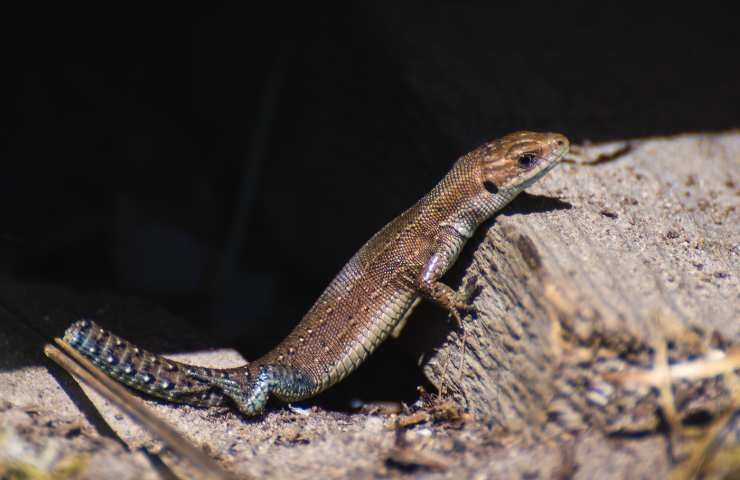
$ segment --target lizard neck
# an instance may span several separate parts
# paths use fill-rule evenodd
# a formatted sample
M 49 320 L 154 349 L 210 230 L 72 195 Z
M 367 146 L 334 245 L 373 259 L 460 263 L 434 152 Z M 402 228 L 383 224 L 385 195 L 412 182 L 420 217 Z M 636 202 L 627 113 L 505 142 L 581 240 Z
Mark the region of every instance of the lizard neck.
M 519 193 L 522 189 L 501 189 L 494 193 L 488 191 L 476 180 L 470 180 L 476 177 L 470 164 L 461 159 L 445 177 L 428 193 L 429 204 L 428 208 L 442 216 L 438 225 L 452 228 L 465 238 L 470 238 L 480 224 L 486 221 L 505 206 Z

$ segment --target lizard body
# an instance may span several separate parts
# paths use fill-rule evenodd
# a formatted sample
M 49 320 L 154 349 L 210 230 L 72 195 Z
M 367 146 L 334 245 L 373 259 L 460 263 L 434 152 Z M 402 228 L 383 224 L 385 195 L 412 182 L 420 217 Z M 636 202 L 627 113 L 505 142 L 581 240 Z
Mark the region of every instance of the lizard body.
M 462 320 L 459 311 L 468 308 L 450 286 L 438 281 L 456 260 L 462 248 L 478 226 L 497 212 L 519 193 L 544 175 L 559 162 L 570 146 L 565 136 L 551 133 L 517 132 L 488 143 L 458 159 L 449 172 L 430 192 L 373 236 L 346 264 L 290 334 L 266 355 L 241 367 L 226 369 L 214 369 L 179 363 L 145 351 L 86 320 L 77 321 L 65 333 L 64 339 L 107 373 L 128 386 L 167 400 L 201 406 L 217 405 L 229 397 L 243 414 L 250 416 L 262 413 L 271 394 L 284 401 L 296 401 L 313 396 L 343 379 L 370 355 L 392 332 L 397 333 L 408 315 L 421 298 L 432 300 L 449 310 L 457 320 Z

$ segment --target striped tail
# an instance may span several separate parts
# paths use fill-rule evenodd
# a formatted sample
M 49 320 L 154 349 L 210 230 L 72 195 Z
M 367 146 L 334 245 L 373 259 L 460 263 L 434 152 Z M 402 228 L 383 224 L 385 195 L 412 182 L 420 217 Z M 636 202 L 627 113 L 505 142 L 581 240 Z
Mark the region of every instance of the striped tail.
M 92 321 L 80 320 L 71 325 L 65 332 L 64 340 L 111 377 L 134 389 L 169 401 L 204 407 L 221 405 L 225 397 L 220 389 L 207 380 L 217 376 L 220 370 L 189 365 L 171 360 L 144 350 L 121 338 L 103 329 Z

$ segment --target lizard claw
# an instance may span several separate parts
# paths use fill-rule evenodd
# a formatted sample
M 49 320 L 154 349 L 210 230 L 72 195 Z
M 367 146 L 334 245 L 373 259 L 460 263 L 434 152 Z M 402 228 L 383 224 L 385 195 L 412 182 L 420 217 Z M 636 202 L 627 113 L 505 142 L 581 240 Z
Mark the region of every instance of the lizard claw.
M 475 310 L 475 308 L 472 304 L 468 304 L 465 300 L 456 300 L 453 305 L 454 309 L 467 313 Z
M 466 315 L 475 311 L 475 307 L 467 303 L 460 297 L 455 298 L 451 307 L 449 310 L 450 313 L 456 321 L 459 327 L 462 328 L 463 326 L 463 317 Z
M 453 299 L 453 307 L 466 313 L 475 310 L 474 304 L 470 303 L 470 299 L 468 295 L 459 293 L 456 293 Z
M 303 416 L 310 416 L 311 412 L 311 408 L 304 408 L 296 406 L 292 404 L 288 404 L 288 407 L 292 413 Z

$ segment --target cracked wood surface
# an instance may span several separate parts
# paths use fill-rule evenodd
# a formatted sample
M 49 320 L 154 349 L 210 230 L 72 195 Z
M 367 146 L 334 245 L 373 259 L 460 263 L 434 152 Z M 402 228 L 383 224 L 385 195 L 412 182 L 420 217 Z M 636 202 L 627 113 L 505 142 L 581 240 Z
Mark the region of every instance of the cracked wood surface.
M 617 387 L 604 380 L 602 373 L 636 367 L 651 368 L 655 342 L 668 342 L 671 363 L 713 352 L 723 355 L 740 342 L 740 137 L 737 132 L 639 140 L 580 148 L 580 158 L 595 165 L 565 164 L 529 192 L 535 195 L 527 204 L 545 211 L 508 213 L 498 217 L 494 226 L 483 233 L 462 283 L 473 283 L 479 292 L 474 301 L 478 318 L 467 318 L 467 353 L 462 374 L 459 370 L 460 338 L 456 332 L 424 368 L 436 385 L 442 386 L 446 361 L 454 359 L 447 368 L 446 388 L 476 416 L 517 431 L 536 424 L 550 428 L 554 422 L 569 432 L 600 426 L 610 432 L 652 430 L 659 424 L 658 410 L 651 407 L 650 392 L 643 391 L 627 402 Z M 706 383 L 678 386 L 676 396 L 684 399 L 683 409 L 687 416 L 704 410 L 713 415 L 728 405 L 727 392 Z M 604 151 L 620 152 L 605 158 Z M 630 411 L 619 413 L 616 405 Z

